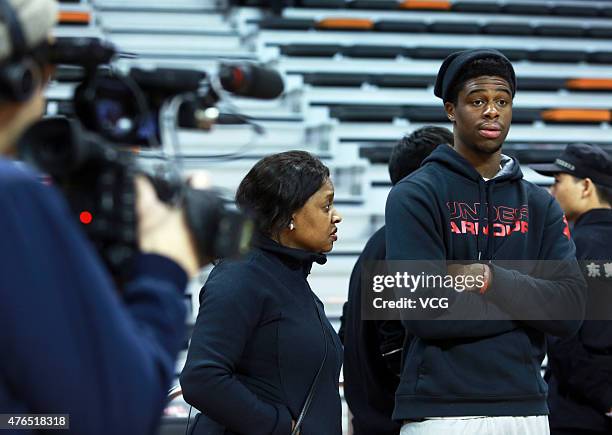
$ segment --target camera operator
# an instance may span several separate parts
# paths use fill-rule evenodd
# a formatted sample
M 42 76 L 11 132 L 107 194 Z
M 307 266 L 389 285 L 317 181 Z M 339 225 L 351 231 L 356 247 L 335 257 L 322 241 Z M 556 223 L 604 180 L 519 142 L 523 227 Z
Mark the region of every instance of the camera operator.
M 43 185 L 35 173 L 10 159 L 16 154 L 16 142 L 26 128 L 41 116 L 44 106 L 44 89 L 52 70 L 44 55 L 58 10 L 54 0 L 0 0 L 0 300 L 0 414 L 69 414 L 70 432 L 80 434 L 149 434 L 155 432 L 174 370 L 175 358 L 185 338 L 185 313 L 183 293 L 188 278 L 198 271 L 196 249 L 182 211 L 168 206 L 159 201 L 151 184 L 144 178 L 136 178 L 136 197 L 140 254 L 136 259 L 131 277 L 120 295 L 89 241 L 76 223 L 65 201 L 54 187 Z

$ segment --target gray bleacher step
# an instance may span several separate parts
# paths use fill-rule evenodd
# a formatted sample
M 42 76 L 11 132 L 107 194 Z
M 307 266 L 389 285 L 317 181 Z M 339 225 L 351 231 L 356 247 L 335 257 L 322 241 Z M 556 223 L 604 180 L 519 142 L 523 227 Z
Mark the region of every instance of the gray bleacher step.
M 186 33 L 193 34 L 216 34 L 235 35 L 234 28 L 227 22 L 222 14 L 206 12 L 147 12 L 127 13 L 123 11 L 101 11 L 96 14 L 100 25 L 105 31 L 129 33 L 169 33 L 182 34 Z
M 116 10 L 139 11 L 191 11 L 216 10 L 227 7 L 228 2 L 225 0 L 157 0 L 153 2 L 149 0 L 92 0 L 95 7 L 102 10 Z
M 436 107 L 440 107 L 440 100 L 434 96 L 432 89 L 394 89 L 369 87 L 364 89 L 354 89 L 327 87 L 310 87 L 304 95 L 310 104 L 365 104 L 374 105 L 378 104 L 387 106 L 400 105 L 416 105 L 423 106 L 431 104 Z M 601 108 L 608 109 L 612 108 L 612 103 L 609 94 L 593 92 L 556 92 L 522 91 L 517 93 L 513 103 L 513 109 L 530 108 L 541 108 L 550 107 L 561 108 L 565 107 L 578 108 Z
M 204 36 L 200 35 L 180 35 L 172 34 L 160 36 L 153 33 L 141 33 L 135 34 L 115 32 L 108 35 L 108 39 L 119 47 L 121 51 L 150 56 L 165 56 L 179 58 L 183 56 L 228 56 L 233 53 L 241 54 L 247 51 L 238 34 L 229 34 L 225 35 L 213 34 Z
M 52 33 L 54 37 L 89 37 L 105 39 L 104 33 L 99 27 L 95 26 L 80 27 L 72 26 L 58 26 L 53 29 Z
M 458 48 L 487 47 L 500 49 L 549 50 L 575 50 L 588 52 L 597 51 L 607 51 L 610 47 L 608 41 L 596 39 L 537 37 L 530 36 L 524 37 L 515 36 L 510 38 L 504 35 L 487 35 L 485 39 L 480 35 L 419 34 L 417 38 L 403 38 L 400 42 L 402 46 L 407 48 L 420 47 Z M 305 32 L 286 30 L 261 30 L 257 33 L 250 35 L 249 39 L 261 46 L 305 43 L 314 44 L 344 44 L 349 45 L 356 44 L 365 45 L 369 44 L 380 45 L 397 45 L 398 41 L 391 39 L 389 34 L 342 31 L 326 32 Z
M 308 19 L 309 18 L 320 19 L 332 16 L 338 16 L 350 18 L 364 18 L 376 20 L 386 20 L 419 21 L 426 23 L 431 23 L 441 21 L 462 23 L 514 23 L 518 24 L 527 23 L 537 24 L 582 25 L 601 25 L 610 24 L 609 18 L 603 17 L 589 17 L 544 15 L 530 16 L 507 14 L 483 14 L 474 12 L 456 13 L 449 13 L 445 11 L 406 10 L 375 10 L 343 9 L 335 10 L 311 8 L 290 8 L 283 9 L 282 16 L 288 18 Z M 246 16 L 252 12 L 245 12 Z
M 125 71 L 131 67 L 137 67 L 149 69 L 158 68 L 168 68 L 193 69 L 210 72 L 216 70 L 221 61 L 243 62 L 254 62 L 258 59 L 254 54 L 246 52 L 240 53 L 232 53 L 232 55 L 226 54 L 223 58 L 213 55 L 187 55 L 179 57 L 163 56 L 152 54 L 140 54 L 136 59 L 126 59 L 128 58 L 119 59 L 114 63 Z
M 395 60 L 379 59 L 375 61 L 362 59 L 348 58 L 331 59 L 327 58 L 289 57 L 280 56 L 276 49 L 270 49 L 267 54 L 271 58 L 277 60 L 279 70 L 292 74 L 300 72 L 319 72 L 352 73 L 357 71 L 361 73 L 381 74 L 387 72 L 393 74 L 409 74 L 436 75 L 442 60 L 411 59 L 401 59 Z M 514 64 L 517 76 L 523 76 L 547 78 L 571 77 L 590 78 L 612 78 L 612 70 L 610 66 L 591 64 L 543 64 L 526 61 Z

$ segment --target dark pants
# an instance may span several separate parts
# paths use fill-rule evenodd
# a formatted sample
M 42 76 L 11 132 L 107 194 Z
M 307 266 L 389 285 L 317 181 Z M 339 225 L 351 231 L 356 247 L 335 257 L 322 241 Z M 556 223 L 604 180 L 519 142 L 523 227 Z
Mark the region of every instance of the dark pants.
M 551 429 L 551 435 L 610 435 L 610 432 L 604 432 L 587 430 L 575 429 Z

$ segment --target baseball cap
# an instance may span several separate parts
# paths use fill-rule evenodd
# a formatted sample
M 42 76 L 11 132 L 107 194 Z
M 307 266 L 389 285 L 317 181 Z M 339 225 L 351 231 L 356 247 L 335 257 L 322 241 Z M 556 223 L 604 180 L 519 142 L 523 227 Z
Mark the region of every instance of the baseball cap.
M 57 21 L 58 11 L 58 6 L 56 0 L 7 0 L 15 12 L 20 23 L 25 40 L 26 48 L 34 48 L 44 41 Z M 6 23 L 4 22 L 5 18 L 0 16 L 0 62 L 1 62 L 12 56 L 14 48 L 11 39 Z
M 465 66 L 471 62 L 478 59 L 491 58 L 499 59 L 508 65 L 510 73 L 510 85 L 513 98 L 516 90 L 516 78 L 514 70 L 510 61 L 500 52 L 494 49 L 471 49 L 455 52 L 446 57 L 439 70 L 434 87 L 434 94 L 445 101 L 448 101 L 448 96 L 452 88 Z
M 561 155 L 552 163 L 546 164 L 535 164 L 529 165 L 531 169 L 545 176 L 552 176 L 558 173 L 567 173 L 578 178 L 589 178 L 596 184 L 608 187 L 612 187 L 612 157 L 600 147 L 590 144 L 580 143 L 568 145 Z

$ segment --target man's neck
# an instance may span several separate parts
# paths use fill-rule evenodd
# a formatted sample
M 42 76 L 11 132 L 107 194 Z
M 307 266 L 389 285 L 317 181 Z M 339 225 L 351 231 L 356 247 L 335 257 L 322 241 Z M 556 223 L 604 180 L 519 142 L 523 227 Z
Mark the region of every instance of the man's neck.
M 491 179 L 499 172 L 501 161 L 501 149 L 492 154 L 481 153 L 461 144 L 455 145 L 455 150 L 470 163 L 481 176 L 486 179 Z

